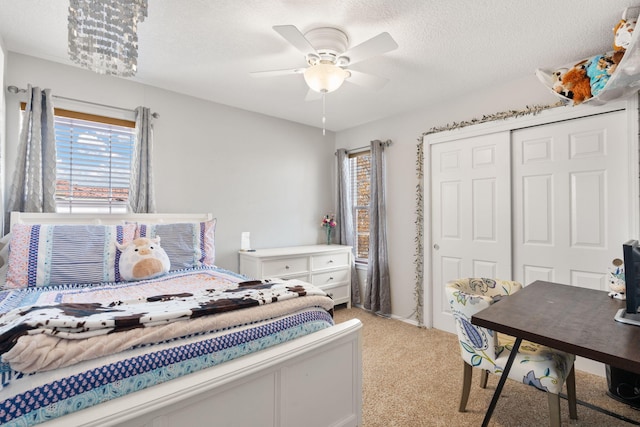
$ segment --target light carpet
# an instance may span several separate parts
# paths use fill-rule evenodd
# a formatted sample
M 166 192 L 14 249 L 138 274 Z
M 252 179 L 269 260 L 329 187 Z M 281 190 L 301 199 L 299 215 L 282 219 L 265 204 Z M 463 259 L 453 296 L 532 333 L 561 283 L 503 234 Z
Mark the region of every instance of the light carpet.
M 466 413 L 458 412 L 462 383 L 462 361 L 456 335 L 439 330 L 419 328 L 401 321 L 380 317 L 357 308 L 337 308 L 335 312 L 335 322 L 340 323 L 355 317 L 363 322 L 363 427 L 476 426 L 480 426 L 498 381 L 498 377 L 490 374 L 487 389 L 479 388 L 479 370 L 475 370 L 471 392 Z M 511 380 L 506 383 L 489 426 L 534 427 L 549 425 L 547 395 L 534 388 Z M 595 405 L 633 420 L 640 421 L 640 411 L 606 396 L 607 384 L 605 377 L 576 371 L 576 399 Z M 567 401 L 563 399 L 561 403 L 562 426 L 632 426 L 632 424 L 604 414 L 582 405 L 578 405 L 578 420 L 569 420 Z

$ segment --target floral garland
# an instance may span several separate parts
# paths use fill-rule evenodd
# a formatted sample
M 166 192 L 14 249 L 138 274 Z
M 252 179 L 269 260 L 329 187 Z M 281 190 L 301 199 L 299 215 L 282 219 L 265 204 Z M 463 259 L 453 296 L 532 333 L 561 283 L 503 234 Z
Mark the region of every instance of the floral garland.
M 423 269 L 424 249 L 423 245 L 424 229 L 424 205 L 423 201 L 424 193 L 424 169 L 423 142 L 419 141 L 417 153 L 416 168 L 418 182 L 416 189 L 416 234 L 415 241 L 416 249 L 414 262 L 416 266 L 415 275 L 416 280 L 414 293 L 416 300 L 416 316 L 419 328 L 424 326 L 423 309 L 423 278 L 424 274 Z
M 417 156 L 416 167 L 418 182 L 416 189 L 416 218 L 415 257 L 414 261 L 415 267 L 415 282 L 414 293 L 416 300 L 416 315 L 418 326 L 424 326 L 423 310 L 424 282 L 424 244 L 423 240 L 424 236 L 424 136 L 444 131 L 448 131 L 482 123 L 530 115 L 535 115 L 545 110 L 565 105 L 561 101 L 555 104 L 527 106 L 522 110 L 510 110 L 488 115 L 483 115 L 482 118 L 475 118 L 468 121 L 456 122 L 443 126 L 431 128 L 429 131 L 423 133 L 417 146 Z
M 545 110 L 565 105 L 561 102 L 554 103 L 556 104 L 542 105 L 526 106 L 524 110 L 510 110 L 482 116 L 480 119 L 475 118 L 468 121 L 456 122 L 439 127 L 433 127 L 428 131 L 423 133 L 422 136 L 431 134 L 465 127 L 482 123 L 500 120 L 505 120 L 510 118 L 519 117 L 532 114 L 535 115 Z

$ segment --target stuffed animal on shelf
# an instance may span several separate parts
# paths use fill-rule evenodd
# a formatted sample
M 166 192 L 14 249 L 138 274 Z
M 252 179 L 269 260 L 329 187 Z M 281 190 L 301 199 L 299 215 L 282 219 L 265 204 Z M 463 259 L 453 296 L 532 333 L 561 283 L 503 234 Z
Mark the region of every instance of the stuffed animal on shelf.
M 560 68 L 562 69 L 558 69 L 553 72 L 551 77 L 553 82 L 552 88 L 555 92 L 560 93 L 561 93 L 562 87 L 562 76 L 569 70 L 566 68 Z
M 170 261 L 165 251 L 160 246 L 160 236 L 156 236 L 154 239 L 144 238 L 138 238 L 124 245 L 117 243 L 115 244 L 121 253 L 119 260 L 119 270 L 121 278 L 126 281 L 139 280 L 147 279 L 157 277 L 168 272 L 170 268 Z
M 587 61 L 585 60 L 575 65 L 560 76 L 560 83 L 554 85 L 555 91 L 565 97 L 569 99 L 573 100 L 574 105 L 578 105 L 587 99 L 591 98 L 591 89 L 590 80 L 586 72 L 586 65 Z
M 600 91 L 604 88 L 617 65 L 611 55 L 604 55 L 596 55 L 587 62 L 586 67 L 586 73 L 590 80 L 591 96 L 597 96 Z
M 614 40 L 613 45 L 614 51 L 613 56 L 613 60 L 616 65 L 619 64 L 626 51 L 630 44 L 637 21 L 636 19 L 628 19 L 630 20 L 621 19 L 613 29 L 614 35 Z

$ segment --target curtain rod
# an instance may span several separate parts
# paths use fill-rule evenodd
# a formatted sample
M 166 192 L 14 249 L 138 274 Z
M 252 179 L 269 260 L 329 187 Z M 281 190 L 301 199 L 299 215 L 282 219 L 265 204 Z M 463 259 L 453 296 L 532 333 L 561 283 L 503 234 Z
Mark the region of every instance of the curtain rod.
M 358 147 L 348 150 L 347 151 L 348 154 L 353 154 L 362 151 L 366 151 L 364 150 L 370 149 L 370 146 L 360 146 L 362 147 Z M 387 147 L 391 146 L 392 145 L 392 141 L 390 140 L 388 140 L 382 143 Z M 334 153 L 337 154 L 337 153 L 338 152 Z
M 60 99 L 77 102 L 103 107 L 114 109 L 122 110 L 123 111 L 134 112 L 135 110 L 130 109 L 121 107 L 104 104 L 72 98 L 62 96 L 53 94 L 52 96 L 55 98 Z M 13 94 L 26 93 L 26 89 L 19 88 L 13 85 L 7 86 L 7 91 Z M 152 117 L 157 118 L 161 117 L 157 112 L 152 113 Z

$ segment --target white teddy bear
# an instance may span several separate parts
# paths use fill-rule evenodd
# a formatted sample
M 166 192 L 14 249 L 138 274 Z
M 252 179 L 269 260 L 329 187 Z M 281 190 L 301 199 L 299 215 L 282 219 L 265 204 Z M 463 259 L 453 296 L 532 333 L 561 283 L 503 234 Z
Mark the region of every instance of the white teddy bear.
M 147 279 L 159 276 L 168 272 L 170 268 L 170 261 L 165 251 L 160 247 L 160 236 L 156 236 L 154 239 L 144 238 L 138 238 L 128 243 L 123 245 L 116 242 L 116 246 L 120 250 L 121 254 L 119 261 L 119 269 L 121 278 L 126 281 Z

